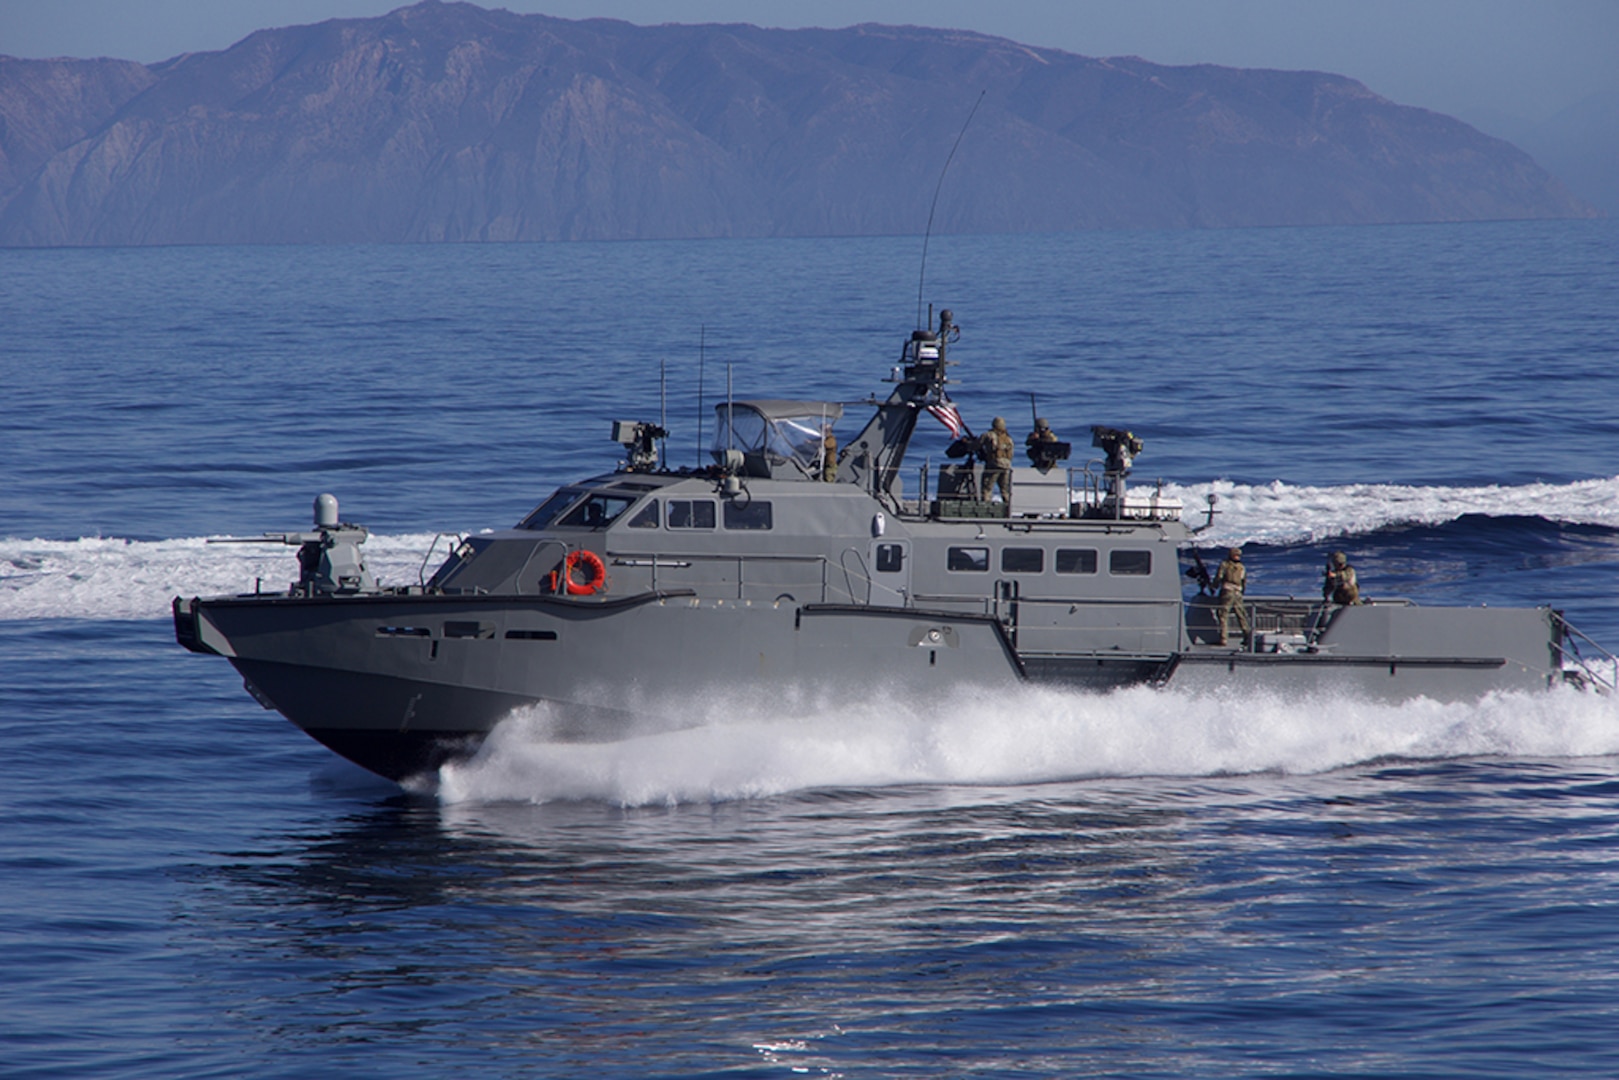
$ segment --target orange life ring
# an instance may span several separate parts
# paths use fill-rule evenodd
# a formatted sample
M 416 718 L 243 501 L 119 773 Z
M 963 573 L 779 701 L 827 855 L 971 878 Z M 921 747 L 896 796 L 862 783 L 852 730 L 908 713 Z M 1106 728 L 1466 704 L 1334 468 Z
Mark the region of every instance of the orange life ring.
M 606 567 L 601 557 L 591 550 L 579 550 L 570 553 L 565 560 L 563 570 L 565 587 L 569 595 L 592 595 L 599 591 L 605 591 L 606 579 Z M 582 564 L 587 575 L 584 581 L 576 581 L 573 571 Z

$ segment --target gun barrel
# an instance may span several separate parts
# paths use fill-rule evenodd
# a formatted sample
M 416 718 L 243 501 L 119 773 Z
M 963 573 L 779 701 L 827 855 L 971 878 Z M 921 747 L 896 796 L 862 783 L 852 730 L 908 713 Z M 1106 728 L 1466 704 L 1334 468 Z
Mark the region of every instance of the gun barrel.
M 311 539 L 319 539 L 318 534 L 314 536 L 307 536 L 303 534 L 268 534 L 258 537 L 240 537 L 210 538 L 206 539 L 206 544 L 255 544 L 272 543 L 292 546 L 301 544 Z

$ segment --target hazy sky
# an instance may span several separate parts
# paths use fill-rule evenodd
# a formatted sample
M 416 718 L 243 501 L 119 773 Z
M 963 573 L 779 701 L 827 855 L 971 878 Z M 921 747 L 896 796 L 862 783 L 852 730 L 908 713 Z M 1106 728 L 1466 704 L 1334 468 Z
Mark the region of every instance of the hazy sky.
M 871 22 L 968 28 L 1087 55 L 1137 55 L 1166 65 L 1208 62 L 1235 66 L 1325 70 L 1353 76 L 1387 97 L 1480 121 L 1496 115 L 1539 121 L 1594 92 L 1619 88 L 1619 0 L 816 0 L 485 0 L 482 6 L 576 18 L 606 16 L 641 23 L 744 22 L 775 27 L 840 26 Z M 184 52 L 224 49 L 255 29 L 382 13 L 403 5 L 400 0 L 0 0 L 0 54 L 25 57 L 104 56 L 152 62 Z

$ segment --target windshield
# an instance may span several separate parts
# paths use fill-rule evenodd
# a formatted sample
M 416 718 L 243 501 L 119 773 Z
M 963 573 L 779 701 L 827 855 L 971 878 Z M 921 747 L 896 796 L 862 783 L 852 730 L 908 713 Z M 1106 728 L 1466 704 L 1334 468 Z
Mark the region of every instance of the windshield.
M 540 530 L 545 529 L 559 513 L 583 494 L 582 490 L 565 488 L 557 491 L 516 526 L 521 529 Z
M 748 453 L 761 451 L 772 464 L 779 464 L 793 458 L 807 470 L 817 468 L 820 460 L 822 429 L 830 430 L 837 415 L 817 412 L 766 417 L 750 406 L 738 404 L 728 410 L 726 406 L 719 406 L 713 450 L 719 452 L 732 448 Z M 732 415 L 727 431 L 727 411 Z
M 571 510 L 556 523 L 560 527 L 604 528 L 638 500 L 639 496 L 631 496 L 604 494 L 593 494 Z

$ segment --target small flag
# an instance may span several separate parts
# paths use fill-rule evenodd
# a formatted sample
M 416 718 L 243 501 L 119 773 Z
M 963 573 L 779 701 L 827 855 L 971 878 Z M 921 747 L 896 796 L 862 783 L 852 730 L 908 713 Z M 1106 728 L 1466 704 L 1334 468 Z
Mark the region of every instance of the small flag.
M 966 431 L 966 426 L 961 417 L 958 408 L 952 403 L 945 403 L 927 406 L 927 411 L 942 423 L 951 433 L 953 438 L 960 439 Z

